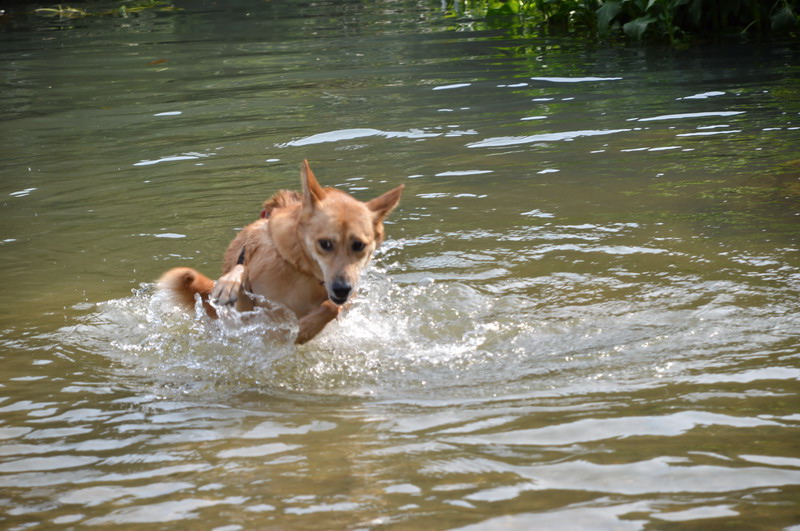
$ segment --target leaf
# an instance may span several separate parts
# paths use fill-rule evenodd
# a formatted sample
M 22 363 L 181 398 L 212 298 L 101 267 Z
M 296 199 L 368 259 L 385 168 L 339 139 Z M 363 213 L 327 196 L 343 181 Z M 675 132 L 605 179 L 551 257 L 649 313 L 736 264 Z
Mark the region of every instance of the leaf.
M 507 15 L 518 14 L 520 9 L 520 0 L 490 0 L 487 10 L 487 15 Z
M 650 23 L 655 22 L 656 18 L 649 16 L 644 16 L 633 20 L 623 25 L 623 30 L 627 36 L 635 39 L 640 40 Z
M 611 24 L 614 19 L 621 11 L 621 2 L 617 0 L 606 0 L 603 4 L 596 12 L 597 17 L 598 29 L 599 33 L 606 33 L 610 28 Z
M 689 14 L 693 24 L 695 27 L 699 27 L 701 20 L 703 12 L 703 0 L 692 0 L 692 1 L 689 7 Z
M 787 4 L 782 8 L 770 17 L 771 23 L 771 29 L 774 31 L 783 31 L 791 29 L 797 24 L 797 20 L 796 16 L 789 5 Z

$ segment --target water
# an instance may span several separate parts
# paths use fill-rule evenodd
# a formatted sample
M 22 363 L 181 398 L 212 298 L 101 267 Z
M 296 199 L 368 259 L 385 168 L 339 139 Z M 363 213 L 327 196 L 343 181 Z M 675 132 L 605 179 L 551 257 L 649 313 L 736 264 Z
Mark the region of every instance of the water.
M 5 529 L 159 524 L 214 529 L 358 529 L 787 528 L 800 524 L 798 229 L 800 97 L 797 44 L 700 46 L 685 50 L 597 45 L 572 36 L 490 28 L 480 21 L 444 18 L 435 3 L 335 3 L 194 3 L 181 11 L 63 21 L 14 16 L 2 35 L 0 234 L 2 375 L 0 379 L 0 520 Z M 301 160 L 308 157 L 320 180 L 366 200 L 404 182 L 404 196 L 351 310 L 317 339 L 298 349 L 287 343 L 296 329 L 290 316 L 247 315 L 219 321 L 173 311 L 154 291 L 153 281 L 168 267 L 188 264 L 214 276 L 234 231 L 257 217 L 262 199 L 280 188 L 297 188 Z

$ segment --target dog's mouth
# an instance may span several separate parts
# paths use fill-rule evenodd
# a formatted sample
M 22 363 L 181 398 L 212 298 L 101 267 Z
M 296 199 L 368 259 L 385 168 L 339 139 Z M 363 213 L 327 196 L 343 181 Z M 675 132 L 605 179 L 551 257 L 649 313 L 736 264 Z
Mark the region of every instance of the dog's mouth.
M 328 291 L 329 299 L 336 304 L 340 306 L 346 303 L 352 291 L 352 286 L 346 282 L 336 281 L 330 287 Z
M 340 306 L 346 303 L 348 299 L 347 297 L 343 298 L 330 295 L 329 298 L 331 301 Z

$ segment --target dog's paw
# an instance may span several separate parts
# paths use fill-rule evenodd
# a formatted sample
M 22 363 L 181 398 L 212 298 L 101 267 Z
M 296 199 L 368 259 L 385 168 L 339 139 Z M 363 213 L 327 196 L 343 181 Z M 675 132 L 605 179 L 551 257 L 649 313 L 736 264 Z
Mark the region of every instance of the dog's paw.
M 222 306 L 235 304 L 239 297 L 242 290 L 242 285 L 244 277 L 244 265 L 238 264 L 231 270 L 220 277 L 216 282 L 210 296 L 212 301 L 217 305 Z
M 324 301 L 321 305 L 320 310 L 323 314 L 327 314 L 331 319 L 337 318 L 343 309 L 343 306 L 338 304 L 334 303 L 328 299 Z

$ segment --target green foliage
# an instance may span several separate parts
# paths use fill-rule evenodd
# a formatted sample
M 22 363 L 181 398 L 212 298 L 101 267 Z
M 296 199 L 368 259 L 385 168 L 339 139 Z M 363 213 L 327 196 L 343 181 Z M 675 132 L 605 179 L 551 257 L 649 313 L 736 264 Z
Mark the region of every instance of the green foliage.
M 735 34 L 762 38 L 774 35 L 797 34 L 799 27 L 800 0 L 445 0 L 445 12 L 452 16 L 464 15 L 492 19 L 504 18 L 511 23 L 512 18 L 524 18 L 525 20 L 582 29 L 596 34 L 602 38 L 614 38 L 621 36 L 634 41 L 648 40 L 674 43 L 693 38 L 704 38 Z
M 523 3 L 519 0 L 488 0 L 487 10 L 487 14 L 491 16 L 520 14 L 519 13 Z
M 794 7 L 786 0 L 605 0 L 598 9 L 598 32 L 602 35 L 610 35 L 621 28 L 625 35 L 635 40 L 642 40 L 645 36 L 674 43 L 680 38 L 691 35 L 706 36 L 715 34 L 756 32 L 763 35 L 766 29 L 774 33 L 790 31 L 797 29 L 798 18 Z M 770 21 L 768 28 L 766 22 Z

